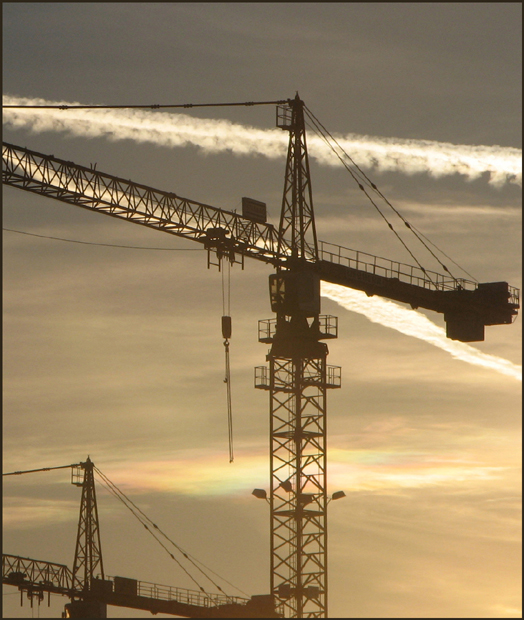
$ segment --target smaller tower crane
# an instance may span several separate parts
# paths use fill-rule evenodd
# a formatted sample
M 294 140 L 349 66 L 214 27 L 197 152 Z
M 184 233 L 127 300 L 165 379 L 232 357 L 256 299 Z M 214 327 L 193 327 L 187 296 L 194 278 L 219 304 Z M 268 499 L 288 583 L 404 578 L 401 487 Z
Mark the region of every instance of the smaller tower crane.
M 104 574 L 94 474 L 95 465 L 88 456 L 85 462 L 63 466 L 8 473 L 3 476 L 16 475 L 58 469 L 71 468 L 71 483 L 82 488 L 74 562 L 72 571 L 66 565 L 3 554 L 2 579 L 3 584 L 17 587 L 21 593 L 21 604 L 25 593 L 33 605 L 34 598 L 40 604 L 44 597 L 44 593 L 48 593 L 48 605 L 51 593 L 71 598 L 65 606 L 63 618 L 106 618 L 108 605 L 148 611 L 154 614 L 161 613 L 190 618 L 274 618 L 279 617 L 274 610 L 272 595 L 255 595 L 249 599 L 205 592 L 202 588 L 198 591 L 143 582 L 125 577 L 109 577 Z

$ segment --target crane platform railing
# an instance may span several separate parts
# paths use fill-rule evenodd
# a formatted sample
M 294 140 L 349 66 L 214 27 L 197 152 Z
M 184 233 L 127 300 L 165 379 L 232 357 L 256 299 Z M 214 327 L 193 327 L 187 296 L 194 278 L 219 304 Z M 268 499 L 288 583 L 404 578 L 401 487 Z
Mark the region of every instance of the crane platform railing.
M 112 582 L 112 591 L 117 594 L 122 593 L 156 600 L 173 601 L 184 604 L 207 608 L 211 608 L 231 604 L 244 605 L 250 600 L 246 598 L 230 596 L 223 594 L 217 594 L 205 593 L 200 591 L 187 589 L 118 577 L 106 576 L 106 581 Z
M 318 330 L 319 339 L 323 340 L 328 339 L 336 339 L 338 336 L 338 317 L 331 315 L 318 315 Z M 258 340 L 262 343 L 272 343 L 277 331 L 277 318 L 271 318 L 269 319 L 263 319 L 258 321 Z
M 455 278 L 417 267 L 341 246 L 335 244 L 319 241 L 319 259 L 346 266 L 362 273 L 377 275 L 391 279 L 396 279 L 423 288 L 442 291 L 451 290 L 474 290 L 478 287 L 476 282 L 460 278 Z

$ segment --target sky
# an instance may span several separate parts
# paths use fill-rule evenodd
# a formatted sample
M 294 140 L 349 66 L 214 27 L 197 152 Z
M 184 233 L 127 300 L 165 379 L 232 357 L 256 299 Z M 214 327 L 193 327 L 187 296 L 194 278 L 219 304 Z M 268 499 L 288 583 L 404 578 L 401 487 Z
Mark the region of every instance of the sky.
M 402 215 L 447 255 L 446 264 L 460 277 L 521 287 L 521 4 L 513 3 L 3 3 L 3 103 L 33 101 L 118 105 L 268 101 L 293 98 L 296 92 Z M 268 346 L 258 343 L 258 320 L 272 317 L 268 297 L 269 266 L 253 261 L 231 268 L 231 359 L 235 462 L 229 463 L 222 318 L 222 273 L 208 268 L 206 252 L 192 242 L 8 187 L 3 193 L 3 249 L 3 472 L 79 463 L 87 457 L 179 545 L 240 590 L 220 582 L 226 592 L 239 596 L 269 593 L 269 514 L 267 504 L 251 496 L 251 490 L 269 486 L 269 405 L 267 392 L 253 388 L 254 367 L 264 365 Z M 329 616 L 362 618 L 521 617 L 521 323 L 486 328 L 486 341 L 464 345 L 443 338 L 443 316 L 335 287 L 323 286 L 322 313 L 339 316 L 339 339 L 330 341 L 328 363 L 342 367 L 342 388 L 328 392 L 328 494 L 344 489 L 346 497 L 329 505 Z M 266 202 L 270 223 L 278 224 L 284 179 L 286 133 L 276 129 L 274 105 L 165 111 L 4 113 L 4 141 L 158 188 L 227 210 L 240 209 L 242 195 Z M 3 552 L 72 566 L 80 497 L 66 469 L 3 479 Z M 347 173 L 309 131 L 312 184 L 317 231 L 320 240 L 407 263 L 414 263 Z M 196 586 L 100 483 L 97 487 L 105 573 L 191 589 Z M 5 617 L 57 617 L 67 601 L 56 596 L 33 611 L 13 587 L 3 587 Z M 411 238 L 410 247 L 428 269 L 443 272 Z M 108 607 L 108 617 L 150 617 L 146 613 Z

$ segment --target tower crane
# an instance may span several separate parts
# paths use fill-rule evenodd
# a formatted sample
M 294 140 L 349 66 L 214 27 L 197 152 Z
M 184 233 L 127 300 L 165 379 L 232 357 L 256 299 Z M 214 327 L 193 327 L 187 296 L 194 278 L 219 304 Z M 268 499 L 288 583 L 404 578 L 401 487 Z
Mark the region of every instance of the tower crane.
M 287 617 L 328 617 L 327 552 L 326 433 L 327 389 L 340 387 L 340 368 L 327 364 L 328 347 L 324 341 L 337 337 L 337 317 L 320 314 L 320 280 L 409 304 L 444 314 L 447 337 L 464 342 L 484 341 L 484 326 L 513 323 L 519 308 L 519 291 L 505 282 L 478 283 L 386 259 L 317 240 L 306 136 L 305 105 L 297 93 L 296 98 L 271 103 L 277 106 L 277 126 L 289 133 L 282 206 L 278 230 L 266 221 L 265 214 L 245 201 L 242 215 L 217 208 L 40 153 L 3 143 L 3 182 L 14 187 L 196 241 L 208 249 L 208 267 L 212 256 L 242 263 L 246 257 L 265 262 L 276 270 L 269 277 L 270 302 L 276 317 L 259 321 L 259 341 L 270 345 L 266 366 L 255 368 L 255 387 L 269 391 L 270 413 L 270 452 L 271 592 L 281 613 Z
M 71 484 L 81 487 L 82 491 L 74 559 L 72 571 L 65 565 L 7 554 L 3 554 L 2 571 L 2 584 L 19 587 L 22 598 L 25 592 L 33 607 L 33 599 L 43 600 L 45 594 L 56 594 L 68 597 L 72 600 L 65 607 L 63 618 L 107 618 L 107 605 L 150 611 L 154 614 L 160 613 L 191 618 L 276 618 L 272 595 L 256 595 L 248 599 L 230 596 L 223 594 L 208 594 L 201 586 L 199 591 L 148 583 L 125 577 L 109 577 L 104 573 L 99 519 L 94 476 L 95 466 L 88 456 L 85 462 L 69 465 L 8 473 L 3 476 L 71 468 Z

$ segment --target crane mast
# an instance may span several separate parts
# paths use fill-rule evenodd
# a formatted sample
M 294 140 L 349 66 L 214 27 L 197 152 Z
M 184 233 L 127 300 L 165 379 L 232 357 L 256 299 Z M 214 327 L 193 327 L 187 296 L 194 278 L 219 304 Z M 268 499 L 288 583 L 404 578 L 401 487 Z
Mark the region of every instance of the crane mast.
M 316 235 L 303 110 L 303 103 L 297 95 L 287 108 L 278 108 L 277 125 L 290 133 L 279 234 L 279 239 L 291 238 L 291 255 L 276 273 L 270 276 L 270 300 L 277 319 L 261 321 L 259 325 L 259 341 L 272 345 L 266 359 L 270 367 L 257 367 L 255 387 L 269 391 L 270 409 L 270 449 L 271 591 L 284 617 L 327 617 L 326 418 L 326 393 L 328 387 L 338 387 L 335 381 L 328 381 L 327 360 L 328 348 L 322 339 L 337 335 L 321 331 L 320 306 L 320 278 L 307 264 L 318 262 L 318 247 Z
M 304 103 L 297 94 L 294 100 L 289 100 L 287 106 L 277 106 L 277 126 L 284 130 L 289 131 L 289 142 L 286 163 L 284 191 L 281 212 L 278 238 L 279 242 L 278 251 L 280 256 L 285 254 L 284 239 L 290 239 L 291 258 L 295 260 L 318 260 L 318 248 L 313 208 L 313 203 L 304 118 Z
M 83 601 L 73 601 L 69 606 L 69 611 L 75 610 L 75 616 L 69 617 L 85 617 L 86 613 L 94 617 L 105 617 L 105 609 L 100 609 L 103 604 L 93 600 L 95 580 L 99 574 L 102 581 L 105 580 L 104 574 L 97 503 L 94 476 L 94 464 L 88 456 L 85 462 L 81 463 L 72 473 L 72 483 L 82 488 L 82 492 L 75 550 L 71 581 L 71 586 L 73 590 L 83 593 Z

